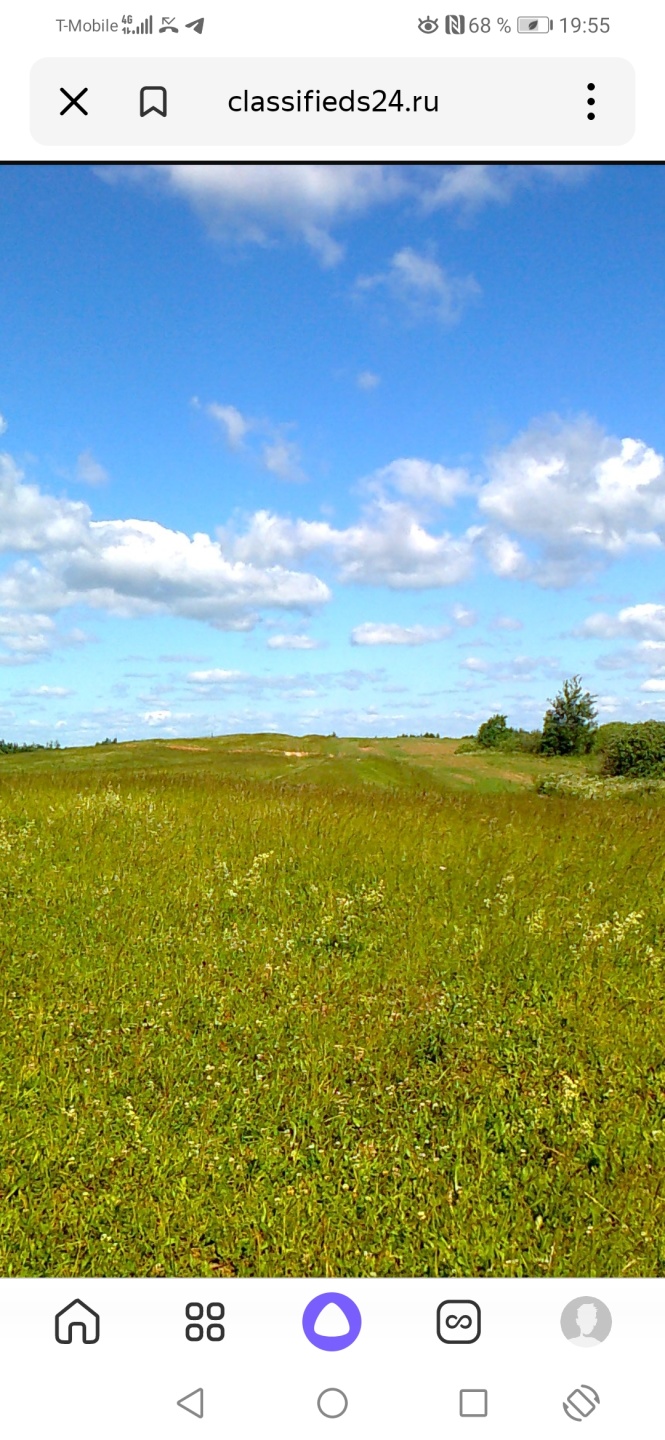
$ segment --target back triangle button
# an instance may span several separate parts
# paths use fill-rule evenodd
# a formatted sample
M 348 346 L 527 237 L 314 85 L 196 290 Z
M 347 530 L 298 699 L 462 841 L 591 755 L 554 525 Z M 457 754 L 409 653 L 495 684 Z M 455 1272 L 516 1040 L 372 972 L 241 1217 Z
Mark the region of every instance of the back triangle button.
M 198 1388 L 177 1401 L 177 1405 L 198 1418 L 203 1418 L 203 1388 Z

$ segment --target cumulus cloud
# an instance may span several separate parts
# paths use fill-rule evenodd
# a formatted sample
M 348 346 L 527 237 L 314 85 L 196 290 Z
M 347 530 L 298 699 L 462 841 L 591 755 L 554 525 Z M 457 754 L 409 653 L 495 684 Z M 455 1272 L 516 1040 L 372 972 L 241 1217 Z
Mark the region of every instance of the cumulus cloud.
M 85 450 L 78 456 L 74 476 L 75 480 L 79 483 L 94 487 L 103 486 L 109 479 L 108 472 L 96 459 L 90 450 Z
M 129 167 L 113 167 L 111 173 L 99 172 L 104 179 L 146 183 L 188 202 L 201 217 L 212 237 L 225 243 L 268 245 L 281 235 L 300 239 L 311 249 L 326 269 L 342 260 L 344 249 L 331 230 L 376 207 L 390 204 L 410 190 L 405 176 L 398 168 L 366 164 L 305 164 L 176 164 L 140 167 L 134 175 Z
M 56 624 L 50 616 L 42 614 L 0 614 L 0 665 L 18 665 L 30 663 L 48 655 L 56 642 Z
M 469 576 L 474 563 L 474 546 L 479 532 L 472 528 L 457 538 L 448 533 L 432 535 L 407 505 L 378 499 L 355 525 L 339 530 L 326 521 L 289 520 L 264 510 L 253 514 L 244 533 L 235 538 L 234 554 L 246 563 L 271 564 L 277 561 L 285 563 L 318 551 L 331 556 L 343 581 L 364 584 L 381 584 L 393 589 L 422 589 L 459 583 Z
M 37 486 L 27 484 L 9 457 L 0 457 L 0 547 L 6 551 L 34 553 L 32 559 L 20 558 L 0 577 L 0 607 L 9 617 L 33 611 L 45 616 L 80 603 L 121 616 L 168 614 L 201 620 L 221 629 L 248 629 L 255 621 L 257 612 L 267 608 L 309 611 L 330 599 L 329 587 L 315 575 L 287 569 L 278 563 L 261 566 L 224 553 L 221 543 L 203 532 L 189 536 L 153 521 L 136 519 L 93 521 L 88 505 L 44 495 Z M 34 616 L 20 632 L 9 633 L 5 644 L 49 648 L 44 626 L 35 628 Z
M 96 174 L 107 183 L 139 184 L 187 203 L 198 214 L 211 237 L 223 244 L 269 246 L 286 237 L 306 244 L 324 268 L 335 267 L 344 257 L 344 247 L 334 232 L 359 217 L 401 201 L 409 207 L 409 212 L 433 213 L 443 208 L 467 215 L 491 203 L 507 204 L 519 190 L 577 186 L 585 181 L 595 167 L 576 164 L 466 164 L 418 167 L 369 164 L 182 164 L 101 167 Z
M 415 502 L 430 501 L 440 506 L 450 506 L 471 489 L 469 473 L 463 468 L 451 468 L 419 458 L 400 458 L 374 472 L 364 483 L 369 492 L 380 496 L 392 491 Z
M 311 650 L 320 648 L 320 643 L 312 637 L 304 634 L 276 634 L 269 638 L 267 644 L 269 649 L 288 650 Z
M 479 297 L 482 290 L 473 276 L 457 277 L 450 274 L 430 255 L 420 254 L 409 246 L 394 254 L 386 271 L 358 278 L 356 285 L 358 292 L 366 293 L 378 290 L 400 305 L 411 321 L 435 320 L 447 326 L 456 324 L 468 304 Z
M 622 649 L 599 657 L 597 663 L 600 669 L 638 673 L 646 668 L 652 675 L 641 686 L 642 690 L 655 692 L 665 688 L 660 678 L 665 674 L 665 605 L 649 602 L 636 605 L 622 608 L 616 615 L 599 612 L 587 618 L 576 634 L 599 640 L 618 639 L 628 643 Z
M 492 523 L 485 542 L 490 563 L 497 574 L 532 578 L 544 585 L 558 586 L 573 583 L 593 574 L 600 564 L 636 549 L 660 549 L 665 537 L 665 464 L 663 457 L 639 439 L 610 437 L 593 421 L 584 417 L 568 424 L 557 420 L 533 425 L 509 445 L 488 458 L 488 477 L 477 500 L 482 514 Z M 507 533 L 511 530 L 540 549 L 537 559 L 529 559 L 520 543 Z
M 585 182 L 594 167 L 589 165 L 561 164 L 460 164 L 443 168 L 433 185 L 428 185 L 421 194 L 421 205 L 426 214 L 443 208 L 460 210 L 464 213 L 475 212 L 491 203 L 507 205 L 519 190 L 540 188 L 544 185 L 573 187 Z
M 394 645 L 415 646 L 442 640 L 451 634 L 450 626 L 426 627 L 421 625 L 405 626 L 395 623 L 380 623 L 366 622 L 354 628 L 351 633 L 351 644 L 359 646 Z
M 0 454 L 0 552 L 41 552 L 59 545 L 70 546 L 77 543 L 83 535 L 90 516 L 87 504 L 59 499 L 45 494 L 35 485 L 26 483 L 23 474 L 9 454 Z
M 630 637 L 641 641 L 651 648 L 659 649 L 661 644 L 665 644 L 665 605 L 649 602 L 622 608 L 615 617 L 601 611 L 585 619 L 579 631 L 580 634 L 596 638 L 605 639 L 620 637 Z
M 486 532 L 483 537 L 484 549 L 491 569 L 498 578 L 524 579 L 530 574 L 532 568 L 526 555 L 517 541 L 505 534 Z

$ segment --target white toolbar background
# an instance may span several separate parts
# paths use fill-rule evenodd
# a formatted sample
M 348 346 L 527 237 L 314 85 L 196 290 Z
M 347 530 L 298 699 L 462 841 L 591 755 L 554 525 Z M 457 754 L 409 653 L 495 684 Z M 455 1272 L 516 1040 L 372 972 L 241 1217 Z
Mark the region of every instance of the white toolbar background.
M 353 0 L 340 0 L 332 7 L 316 7 L 299 0 L 277 5 L 274 0 L 234 7 L 206 6 L 205 0 L 192 0 L 175 15 L 180 33 L 148 36 L 59 32 L 57 18 L 122 19 L 123 8 L 86 2 L 82 9 L 71 9 L 50 0 L 31 0 L 30 6 L 6 5 L 0 18 L 0 159 L 90 159 L 89 147 L 45 147 L 30 134 L 30 71 L 37 60 L 66 58 L 72 61 L 96 57 L 143 57 L 147 59 L 333 56 L 423 58 L 519 58 L 528 63 L 529 56 L 628 60 L 636 72 L 637 121 L 633 140 L 603 149 L 603 159 L 664 159 L 665 133 L 661 100 L 661 59 L 665 37 L 665 11 L 645 0 L 556 8 L 552 34 L 526 36 L 516 33 L 519 8 L 497 3 L 466 8 L 467 33 L 459 37 L 444 34 L 444 9 L 429 7 L 440 24 L 436 33 L 424 34 L 417 28 L 423 6 L 402 3 L 388 7 L 375 0 L 360 6 Z M 428 150 L 424 159 L 599 159 L 596 145 L 536 144 L 528 122 L 520 145 L 497 144 L 492 133 L 491 98 L 478 94 L 477 105 L 486 107 L 488 119 L 487 139 L 482 145 L 442 144 L 435 152 Z M 419 144 L 368 143 L 360 130 L 358 142 L 284 144 L 271 151 L 269 159 L 418 159 L 423 152 Z M 178 144 L 168 157 L 147 138 L 141 150 L 116 142 L 95 147 L 98 159 L 262 159 L 266 154 L 264 145 Z M 610 16 L 610 33 L 562 33 L 561 16 L 588 18 L 597 10 Z M 491 34 L 468 34 L 468 22 L 476 10 L 491 17 Z M 205 21 L 202 35 L 186 28 L 187 21 L 201 15 Z M 498 16 L 510 20 L 511 32 L 498 31 Z M 147 5 L 136 11 L 135 20 L 150 12 Z M 156 30 L 162 13 L 154 11 Z
M 579 1384 L 593 1387 L 601 1402 L 585 1420 L 588 1435 L 610 1439 L 662 1434 L 661 1360 L 665 1330 L 665 1295 L 655 1280 L 355 1280 L 38 1279 L 0 1281 L 0 1350 L 3 1366 L 3 1432 L 27 1440 L 49 1437 L 158 1437 L 169 1440 L 194 1434 L 300 1440 L 321 1434 L 347 1440 L 402 1440 L 405 1435 L 462 1438 L 469 1433 L 490 1440 L 550 1439 L 575 1435 L 562 1403 Z M 347 1350 L 327 1354 L 310 1345 L 302 1330 L 302 1313 L 310 1300 L 326 1291 L 339 1291 L 357 1303 L 362 1315 L 361 1335 Z M 560 1315 L 567 1302 L 584 1295 L 595 1296 L 611 1308 L 613 1323 L 608 1338 L 593 1348 L 577 1348 L 561 1334 Z M 482 1310 L 481 1335 L 474 1344 L 442 1344 L 436 1333 L 436 1307 L 445 1300 L 475 1300 Z M 78 1297 L 100 1314 L 99 1343 L 83 1345 L 78 1331 L 70 1346 L 55 1342 L 55 1313 Z M 220 1342 L 186 1340 L 186 1304 L 222 1302 L 226 1337 Z M 487 1390 L 489 1407 L 485 1417 L 460 1416 L 459 1389 Z M 348 1397 L 348 1410 L 334 1421 L 318 1412 L 317 1396 L 332 1386 Z M 201 1419 L 176 1403 L 201 1387 L 205 1411 Z

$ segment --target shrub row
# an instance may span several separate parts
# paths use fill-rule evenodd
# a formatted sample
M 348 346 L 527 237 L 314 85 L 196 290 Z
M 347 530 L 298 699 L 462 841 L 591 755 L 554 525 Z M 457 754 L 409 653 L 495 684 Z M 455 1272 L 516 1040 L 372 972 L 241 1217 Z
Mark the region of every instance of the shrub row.
M 598 748 L 601 755 L 601 770 L 603 774 L 612 776 L 665 777 L 665 722 L 652 720 L 635 724 L 615 725 L 602 727 L 606 734 L 599 737 Z

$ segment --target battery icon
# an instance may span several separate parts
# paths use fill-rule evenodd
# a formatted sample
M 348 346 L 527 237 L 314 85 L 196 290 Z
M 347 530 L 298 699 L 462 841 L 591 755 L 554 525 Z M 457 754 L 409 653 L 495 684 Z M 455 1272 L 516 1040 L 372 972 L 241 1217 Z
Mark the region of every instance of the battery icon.
M 519 16 L 517 22 L 517 32 L 521 34 L 543 34 L 548 33 L 553 27 L 553 23 L 548 16 Z

